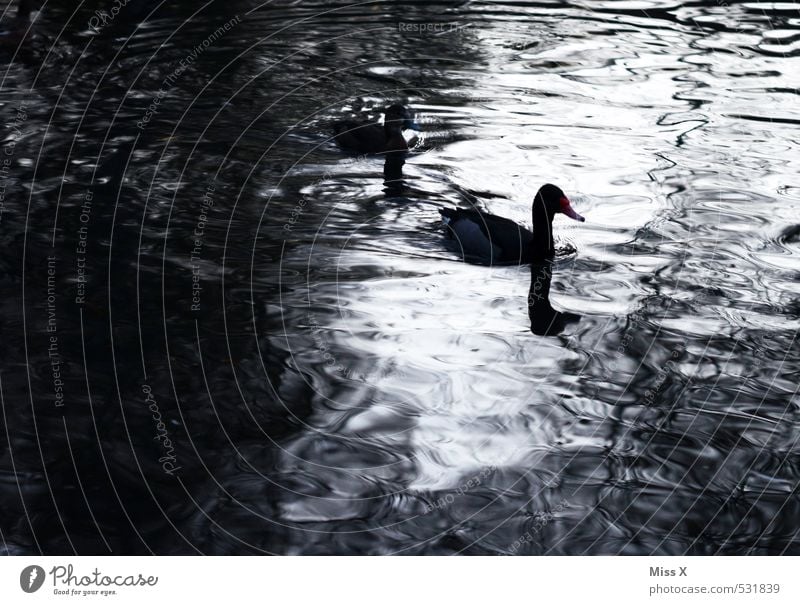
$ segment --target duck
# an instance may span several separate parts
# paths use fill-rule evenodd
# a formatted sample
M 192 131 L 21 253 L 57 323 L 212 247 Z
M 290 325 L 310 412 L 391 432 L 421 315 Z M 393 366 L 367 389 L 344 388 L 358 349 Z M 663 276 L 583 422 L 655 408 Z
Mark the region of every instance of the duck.
M 526 264 L 539 260 L 551 258 L 554 254 L 554 247 L 552 231 L 552 222 L 556 214 L 561 213 L 575 220 L 582 222 L 586 220 L 572 208 L 568 198 L 559 187 L 548 183 L 539 189 L 532 203 L 532 220 L 533 232 L 509 219 L 474 209 L 440 209 L 443 221 L 451 237 L 459 242 L 464 258 L 487 264 Z
M 348 120 L 334 123 L 334 139 L 344 150 L 365 154 L 375 154 L 408 151 L 408 144 L 402 133 L 407 129 L 419 131 L 420 127 L 413 121 L 410 111 L 404 105 L 394 104 L 384 110 L 384 121 L 383 126 L 377 123 L 360 123 Z

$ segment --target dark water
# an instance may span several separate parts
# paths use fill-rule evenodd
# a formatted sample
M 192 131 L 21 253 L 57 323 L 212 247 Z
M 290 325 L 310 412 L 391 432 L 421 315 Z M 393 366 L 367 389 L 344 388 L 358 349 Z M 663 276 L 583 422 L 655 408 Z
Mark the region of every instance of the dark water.
M 799 6 L 791 3 L 647 1 L 563 2 L 227 2 L 133 3 L 93 31 L 91 19 L 109 3 L 47 3 L 22 46 L 1 48 L 3 138 L 0 294 L 2 418 L 0 536 L 7 553 L 548 554 L 800 554 L 799 431 L 800 221 Z M 532 195 L 548 180 L 562 187 L 587 222 L 554 221 L 560 256 L 549 268 L 465 265 L 438 227 L 438 208 L 472 204 L 527 223 Z M 390 102 L 408 103 L 424 130 L 404 167 L 405 189 L 385 191 L 382 159 L 344 156 L 329 139 L 331 122 L 344 117 L 374 117 Z M 542 336 L 538 280 L 549 289 L 549 309 L 581 317 Z

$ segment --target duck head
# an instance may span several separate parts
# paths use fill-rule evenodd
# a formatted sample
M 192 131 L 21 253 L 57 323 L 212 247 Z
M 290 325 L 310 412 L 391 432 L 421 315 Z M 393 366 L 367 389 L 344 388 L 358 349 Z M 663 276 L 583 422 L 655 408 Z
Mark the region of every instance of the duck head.
M 419 131 L 420 129 L 419 125 L 414 122 L 412 115 L 408 109 L 402 105 L 397 104 L 387 107 L 385 111 L 384 128 L 387 130 L 395 130 L 400 131 L 409 129 Z
M 552 257 L 554 253 L 554 247 L 552 231 L 552 222 L 556 214 L 561 213 L 566 215 L 575 220 L 582 222 L 586 220 L 572 208 L 569 200 L 561 189 L 551 184 L 545 184 L 539 189 L 532 203 L 532 221 L 534 233 L 529 252 L 529 257 L 534 260 Z
M 562 213 L 575 220 L 584 222 L 585 218 L 580 215 L 573 209 L 569 200 L 562 190 L 558 187 L 549 183 L 542 186 L 537 193 L 533 203 L 533 212 L 534 222 L 540 222 L 544 216 L 551 222 L 556 213 Z
M 388 153 L 395 153 L 406 152 L 408 149 L 408 144 L 403 135 L 403 131 L 407 129 L 414 129 L 418 130 L 419 128 L 413 121 L 410 113 L 407 108 L 401 105 L 392 105 L 385 110 L 384 125 L 384 130 L 386 142 L 383 152 Z

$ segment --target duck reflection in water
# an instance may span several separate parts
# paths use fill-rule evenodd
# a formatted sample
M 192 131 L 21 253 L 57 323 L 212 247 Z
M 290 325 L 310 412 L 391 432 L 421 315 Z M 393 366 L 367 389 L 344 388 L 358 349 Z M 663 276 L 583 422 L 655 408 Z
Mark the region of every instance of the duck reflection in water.
M 549 298 L 550 287 L 552 279 L 553 262 L 548 259 L 531 263 L 531 284 L 528 297 L 528 309 L 532 333 L 543 336 L 552 336 L 560 334 L 568 324 L 580 321 L 580 316 L 573 313 L 555 311 L 551 305 Z
M 394 151 L 385 153 L 384 172 L 384 191 L 387 196 L 397 195 L 405 191 L 408 187 L 403 179 L 403 167 L 405 163 L 406 152 L 402 151 Z

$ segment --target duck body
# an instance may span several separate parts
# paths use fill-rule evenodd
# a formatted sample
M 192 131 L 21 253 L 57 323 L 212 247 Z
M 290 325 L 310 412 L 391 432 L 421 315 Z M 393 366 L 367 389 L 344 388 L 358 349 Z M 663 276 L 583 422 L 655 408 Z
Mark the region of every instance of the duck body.
M 376 123 L 360 123 L 350 120 L 337 122 L 333 125 L 334 139 L 340 147 L 347 151 L 364 154 L 375 154 L 408 151 L 408 145 L 402 133 L 404 129 L 418 130 L 419 128 L 413 121 L 407 108 L 401 105 L 392 105 L 385 110 L 385 116 L 383 125 Z
M 362 153 L 375 154 L 380 153 L 386 149 L 387 145 L 387 139 L 383 128 L 377 124 L 360 124 L 354 121 L 337 122 L 334 126 L 334 138 L 339 145 L 346 150 L 357 151 Z
M 525 264 L 552 257 L 554 253 L 554 246 L 552 232 L 552 222 L 556 213 L 563 213 L 578 221 L 585 220 L 572 209 L 569 201 L 560 189 L 552 185 L 548 184 L 539 189 L 532 205 L 533 232 L 509 219 L 473 209 L 444 209 L 440 210 L 444 222 L 451 237 L 458 242 L 465 259 L 488 264 Z
M 440 212 L 452 238 L 457 241 L 466 257 L 491 264 L 516 264 L 531 262 L 531 245 L 535 236 L 530 230 L 509 219 L 477 210 L 457 209 L 442 209 Z

